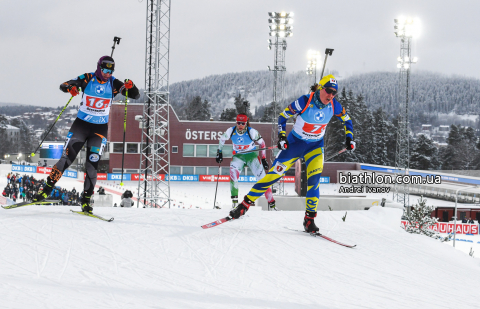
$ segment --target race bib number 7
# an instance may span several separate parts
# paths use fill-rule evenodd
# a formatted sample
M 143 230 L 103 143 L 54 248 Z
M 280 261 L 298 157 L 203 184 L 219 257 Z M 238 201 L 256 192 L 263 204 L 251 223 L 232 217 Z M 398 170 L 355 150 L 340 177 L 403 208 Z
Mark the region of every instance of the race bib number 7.
M 316 124 L 306 123 L 305 121 L 303 128 L 302 128 L 304 132 L 314 134 L 321 134 L 324 132 L 327 125 L 328 124 Z

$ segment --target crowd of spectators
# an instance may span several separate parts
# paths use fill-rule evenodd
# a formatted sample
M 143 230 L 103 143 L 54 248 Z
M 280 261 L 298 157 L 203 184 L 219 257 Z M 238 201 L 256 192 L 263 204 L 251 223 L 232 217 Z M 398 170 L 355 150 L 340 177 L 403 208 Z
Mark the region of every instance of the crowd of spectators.
M 25 202 L 26 201 L 30 202 L 38 192 L 44 186 L 44 179 L 38 180 L 32 176 L 10 173 L 7 176 L 8 182 L 2 193 L 3 196 L 10 198 L 16 203 L 21 201 Z M 80 205 L 80 199 L 79 192 L 74 188 L 70 191 L 59 186 L 55 186 L 50 196 L 50 199 L 55 200 L 59 200 L 61 205 Z

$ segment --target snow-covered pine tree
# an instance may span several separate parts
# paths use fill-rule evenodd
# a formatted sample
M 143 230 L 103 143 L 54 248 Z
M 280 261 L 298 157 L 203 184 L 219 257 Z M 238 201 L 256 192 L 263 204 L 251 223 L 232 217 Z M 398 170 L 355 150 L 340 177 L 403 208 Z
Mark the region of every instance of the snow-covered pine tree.
M 421 196 L 416 205 L 412 207 L 410 213 L 405 216 L 408 222 L 404 228 L 408 233 L 425 235 L 443 241 L 447 241 L 451 238 L 447 237 L 441 237 L 438 232 L 431 228 L 438 222 L 438 219 L 431 216 L 432 211 L 435 209 L 434 206 L 429 206 L 425 203 L 428 201 Z
M 433 170 L 438 169 L 440 164 L 438 160 L 438 151 L 437 147 L 433 144 L 433 140 L 423 134 L 419 135 L 417 139 L 413 145 L 410 157 L 410 168 L 414 169 L 427 170 Z

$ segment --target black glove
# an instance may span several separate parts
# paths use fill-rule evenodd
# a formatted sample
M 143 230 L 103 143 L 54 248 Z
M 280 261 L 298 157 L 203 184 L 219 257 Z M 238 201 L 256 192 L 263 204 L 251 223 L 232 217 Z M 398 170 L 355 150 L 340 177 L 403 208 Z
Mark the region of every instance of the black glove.
M 216 161 L 216 162 L 220 164 L 221 162 L 222 164 L 223 159 L 223 155 L 221 151 L 219 150 L 217 150 Z
M 277 145 L 278 149 L 283 150 L 287 149 L 288 147 L 288 142 L 286 137 L 284 133 L 280 133 L 278 137 L 279 139 Z
M 269 169 L 269 165 L 265 158 L 261 159 L 262 164 L 265 171 L 268 171 Z
M 354 151 L 356 147 L 356 144 L 354 140 L 353 142 L 353 139 L 349 137 L 346 137 L 346 141 L 345 146 L 346 144 L 346 149 L 349 151 Z

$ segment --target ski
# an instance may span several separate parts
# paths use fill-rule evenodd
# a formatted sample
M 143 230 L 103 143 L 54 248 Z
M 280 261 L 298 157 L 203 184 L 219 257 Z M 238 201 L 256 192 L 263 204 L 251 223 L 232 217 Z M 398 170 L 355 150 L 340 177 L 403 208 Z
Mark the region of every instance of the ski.
M 71 212 L 95 218 L 105 221 L 110 222 L 114 220 L 114 218 L 113 217 L 109 219 L 104 218 L 98 215 L 86 212 L 80 211 L 75 211 L 70 209 Z
M 312 233 L 308 233 L 308 232 L 290 228 L 286 227 L 284 228 L 294 231 L 306 233 L 312 236 L 316 237 L 320 237 L 324 239 L 342 246 L 350 248 L 354 248 L 357 246 L 355 245 L 349 245 L 335 240 L 318 232 Z
M 204 230 L 205 229 L 217 226 L 226 222 L 233 220 L 233 218 L 229 216 L 220 219 L 215 221 L 201 226 Z
M 60 203 L 60 200 L 43 200 L 45 201 L 35 202 L 23 202 L 14 204 L 7 206 L 0 206 L 5 209 L 11 209 L 26 206 L 38 205 L 42 205 L 51 204 Z

